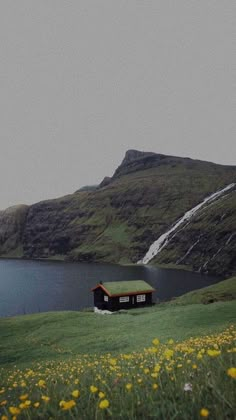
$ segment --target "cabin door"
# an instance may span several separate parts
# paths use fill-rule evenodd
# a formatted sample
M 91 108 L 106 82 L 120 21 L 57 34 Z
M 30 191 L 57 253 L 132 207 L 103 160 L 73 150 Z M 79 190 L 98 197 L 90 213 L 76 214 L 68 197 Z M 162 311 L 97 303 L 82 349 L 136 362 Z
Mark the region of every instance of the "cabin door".
M 133 295 L 132 297 L 132 305 L 134 305 L 134 304 L 135 299 Z

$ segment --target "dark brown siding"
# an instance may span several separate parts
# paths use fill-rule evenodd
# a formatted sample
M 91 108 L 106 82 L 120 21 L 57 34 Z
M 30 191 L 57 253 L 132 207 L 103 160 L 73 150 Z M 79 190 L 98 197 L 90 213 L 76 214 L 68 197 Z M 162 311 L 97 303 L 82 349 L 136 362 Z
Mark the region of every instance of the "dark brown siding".
M 106 295 L 104 291 L 100 288 L 96 288 L 98 289 L 94 290 L 94 306 L 98 308 L 98 309 L 105 310 L 109 309 L 108 307 L 109 301 L 108 302 L 104 301 L 104 295 Z M 109 299 L 110 301 L 110 298 L 108 298 Z
M 119 301 L 119 297 L 108 297 L 108 302 L 105 302 L 104 299 L 105 292 L 100 288 L 97 288 L 94 292 L 94 306 L 102 310 L 108 310 L 113 312 L 122 309 L 129 309 L 133 308 L 144 307 L 152 304 L 152 293 L 148 293 L 144 295 L 146 295 L 146 300 L 143 302 L 137 302 L 137 296 L 139 295 L 129 295 L 129 302 L 121 302 Z

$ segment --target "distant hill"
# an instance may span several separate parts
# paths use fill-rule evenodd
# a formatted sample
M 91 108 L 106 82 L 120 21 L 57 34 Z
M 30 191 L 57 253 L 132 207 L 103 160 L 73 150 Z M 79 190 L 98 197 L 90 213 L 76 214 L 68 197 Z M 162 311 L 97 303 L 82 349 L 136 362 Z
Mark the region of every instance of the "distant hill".
M 171 303 L 183 305 L 202 304 L 208 304 L 221 301 L 230 301 L 236 299 L 236 277 L 235 277 L 225 280 L 211 286 L 207 287 L 187 293 L 173 300 Z
M 49 200 L 27 206 L 0 212 L 0 256 L 5 257 L 50 258 L 80 261 L 102 261 L 120 263 L 135 263 L 143 257 L 152 243 L 168 230 L 187 211 L 198 204 L 207 196 L 236 181 L 236 166 L 224 166 L 208 162 L 133 150 L 129 150 L 112 177 L 106 177 L 99 186 L 86 187 L 73 194 L 53 200 Z M 197 214 L 186 227 L 178 232 L 172 240 L 151 263 L 184 268 L 227 276 L 236 273 L 236 189 L 231 189 L 228 193 Z M 188 250 L 199 240 L 199 241 L 188 254 Z

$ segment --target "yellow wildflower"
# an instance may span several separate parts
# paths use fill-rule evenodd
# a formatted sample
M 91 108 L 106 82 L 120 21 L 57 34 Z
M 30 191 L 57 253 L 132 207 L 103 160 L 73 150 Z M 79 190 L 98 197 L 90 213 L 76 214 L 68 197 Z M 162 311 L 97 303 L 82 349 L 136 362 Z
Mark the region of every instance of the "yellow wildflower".
M 60 406 L 62 409 L 63 410 L 69 410 L 75 406 L 76 404 L 74 400 L 69 400 L 71 401 L 61 401 Z
M 34 405 L 35 408 L 37 408 L 41 405 L 40 404 L 39 402 L 35 402 Z
M 129 392 L 132 388 L 134 386 L 130 383 L 127 383 L 129 384 L 126 384 L 126 388 Z
M 7 400 L 4 400 L 0 402 L 0 406 L 3 406 L 7 404 Z
M 101 391 L 100 391 L 98 395 L 100 399 L 104 398 L 105 397 L 105 393 Z
M 200 415 L 201 417 L 205 417 L 205 418 L 209 416 L 209 410 L 205 408 L 202 408 L 200 411 Z
M 50 397 L 43 395 L 42 395 L 41 399 L 46 402 L 48 402 L 50 399 Z
M 236 379 L 236 368 L 234 367 L 232 367 L 228 369 L 227 372 L 228 376 L 233 377 L 231 378 Z
M 74 390 L 71 395 L 75 398 L 78 398 L 80 395 L 80 391 L 78 390 Z
M 161 367 L 158 363 L 156 366 L 155 364 L 154 371 L 155 372 L 159 372 L 161 368 Z
M 28 394 L 24 394 L 22 395 L 18 398 L 22 401 L 27 400 L 28 396 Z
M 175 352 L 171 349 L 166 349 L 164 353 L 164 357 L 168 360 L 173 357 L 174 353 Z
M 95 386 L 91 385 L 90 387 L 90 391 L 93 393 L 96 393 L 98 390 L 99 389 Z
M 12 415 L 16 415 L 20 414 L 20 409 L 16 407 L 12 406 L 11 407 L 10 405 L 9 410 Z
M 160 342 L 156 337 L 155 339 L 153 339 L 152 343 L 154 346 L 158 346 Z
M 106 399 L 102 400 L 99 404 L 99 408 L 101 409 L 105 409 L 109 407 L 109 401 Z
M 216 357 L 220 355 L 221 353 L 221 351 L 213 349 L 209 349 L 208 351 L 207 349 L 207 354 L 211 357 Z
M 27 385 L 25 381 L 22 381 L 20 385 L 22 386 L 20 387 L 26 387 Z
M 158 388 L 158 384 L 154 383 L 152 386 L 153 390 L 157 390 Z
M 1 420 L 8 420 L 8 417 L 4 415 L 2 417 L 1 415 Z
M 38 382 L 38 386 L 42 388 L 45 388 L 46 386 L 46 382 L 43 380 L 39 380 Z

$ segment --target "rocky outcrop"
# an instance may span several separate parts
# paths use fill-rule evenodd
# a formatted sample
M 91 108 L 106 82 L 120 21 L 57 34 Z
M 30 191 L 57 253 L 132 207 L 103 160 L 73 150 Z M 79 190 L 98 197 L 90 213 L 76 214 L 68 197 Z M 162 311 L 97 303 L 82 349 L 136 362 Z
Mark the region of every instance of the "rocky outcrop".
M 11 207 L 4 211 L 0 211 L 0 256 L 6 256 L 19 257 L 23 256 L 22 240 L 25 224 L 26 219 L 29 207 L 24 205 L 17 206 Z
M 109 185 L 112 179 L 111 177 L 105 176 L 107 177 L 104 177 L 103 181 L 100 183 L 99 187 L 101 188 L 106 186 Z
M 151 152 L 143 152 L 135 150 L 128 150 L 125 155 L 125 157 L 122 162 L 113 175 L 112 180 L 124 175 L 157 167 L 162 166 L 173 166 L 178 165 L 182 163 L 185 165 L 193 166 L 194 164 L 201 165 L 201 163 L 206 164 L 206 162 L 196 161 L 189 158 L 184 158 L 159 154 Z M 207 163 L 210 165 L 214 165 L 215 164 Z

